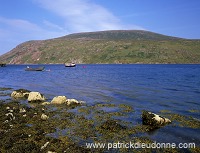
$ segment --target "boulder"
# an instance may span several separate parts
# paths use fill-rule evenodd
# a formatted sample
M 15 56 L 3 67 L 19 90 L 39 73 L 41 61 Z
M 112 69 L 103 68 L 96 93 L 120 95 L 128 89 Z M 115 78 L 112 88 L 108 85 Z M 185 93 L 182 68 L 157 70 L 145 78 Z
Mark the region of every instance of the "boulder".
M 167 124 L 171 123 L 171 119 L 170 121 L 169 119 L 158 115 L 151 112 L 145 111 L 143 111 L 142 116 L 142 120 L 144 125 L 148 125 L 152 127 L 153 128 L 158 128 Z
M 12 98 L 17 99 L 22 98 L 26 98 L 27 99 L 29 95 L 30 91 L 25 89 L 19 89 L 14 91 L 13 91 L 11 95 Z
M 37 92 L 30 92 L 28 97 L 28 101 L 31 102 L 40 102 L 45 100 L 45 98 L 41 93 Z
M 56 96 L 56 98 L 55 96 L 51 102 L 51 104 L 62 104 L 66 103 L 67 98 L 64 96 Z
M 68 106 L 69 105 L 76 104 L 80 104 L 82 103 L 75 99 L 68 99 L 66 101 Z

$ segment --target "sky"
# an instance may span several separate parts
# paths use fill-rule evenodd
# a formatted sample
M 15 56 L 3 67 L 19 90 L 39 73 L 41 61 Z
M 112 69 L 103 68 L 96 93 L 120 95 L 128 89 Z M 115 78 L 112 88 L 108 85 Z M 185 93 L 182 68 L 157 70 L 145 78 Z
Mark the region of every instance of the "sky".
M 14 48 L 21 43 L 31 40 L 41 40 L 55 38 L 67 35 L 73 33 L 98 31 L 111 30 L 146 30 L 166 35 L 190 39 L 200 39 L 200 0 L 0 0 L 0 56 Z

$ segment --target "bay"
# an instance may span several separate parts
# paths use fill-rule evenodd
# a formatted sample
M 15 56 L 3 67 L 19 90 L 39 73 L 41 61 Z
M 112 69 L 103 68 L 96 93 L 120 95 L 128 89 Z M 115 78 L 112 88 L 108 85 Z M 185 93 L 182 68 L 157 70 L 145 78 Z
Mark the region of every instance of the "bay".
M 9 65 L 6 67 L 0 67 L 0 87 L 12 88 L 13 90 L 21 88 L 27 89 L 33 91 L 38 91 L 42 93 L 50 100 L 55 96 L 62 95 L 84 101 L 90 105 L 97 103 L 110 103 L 131 105 L 135 111 L 136 118 L 140 121 L 141 117 L 141 110 L 147 110 L 158 113 L 162 110 L 168 110 L 173 113 L 177 113 L 182 115 L 191 116 L 199 120 L 200 116 L 199 112 L 200 108 L 200 65 L 196 64 L 79 64 L 75 67 L 71 68 L 67 68 L 61 64 L 53 65 L 44 65 L 46 70 L 42 72 L 30 72 L 24 70 L 28 65 Z M 167 127 L 162 129 L 151 136 L 156 140 L 160 140 L 164 138 L 168 141 L 172 139 L 177 142 L 194 141 L 199 144 L 200 129 L 191 129 Z M 192 110 L 199 111 L 196 113 L 192 113 Z M 38 65 L 29 65 L 35 67 Z M 180 134 L 180 137 L 175 136 Z M 184 132 L 186 129 L 187 133 Z

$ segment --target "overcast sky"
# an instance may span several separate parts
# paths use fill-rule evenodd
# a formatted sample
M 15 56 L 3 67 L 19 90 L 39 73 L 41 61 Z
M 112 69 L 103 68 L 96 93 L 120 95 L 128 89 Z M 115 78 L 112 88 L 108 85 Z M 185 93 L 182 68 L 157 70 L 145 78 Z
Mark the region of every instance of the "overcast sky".
M 0 55 L 4 54 L 23 42 L 31 40 L 40 40 L 54 38 L 73 33 L 84 32 L 108 30 L 125 30 L 129 29 L 134 30 L 146 30 L 162 34 L 179 37 L 193 39 L 200 39 L 200 0 L 0 0 Z

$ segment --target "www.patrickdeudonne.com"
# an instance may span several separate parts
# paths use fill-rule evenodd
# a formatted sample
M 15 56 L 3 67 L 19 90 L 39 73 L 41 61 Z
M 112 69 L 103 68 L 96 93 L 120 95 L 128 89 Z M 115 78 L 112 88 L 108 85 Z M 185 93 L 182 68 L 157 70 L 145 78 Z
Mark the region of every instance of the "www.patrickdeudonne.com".
M 161 148 L 181 148 L 179 149 L 184 148 L 184 149 L 187 148 L 195 148 L 195 143 L 177 143 L 179 144 L 173 143 L 159 143 L 155 141 L 156 142 L 150 143 L 138 143 L 140 142 L 134 143 L 130 141 L 131 142 L 126 143 L 122 142 L 124 143 L 119 142 L 113 143 L 86 143 L 86 147 L 89 148 L 107 148 L 108 150 L 111 149 L 130 148 L 128 149 L 134 148 L 132 149 L 136 148 L 134 149 L 141 148 L 154 148 L 152 149 Z

